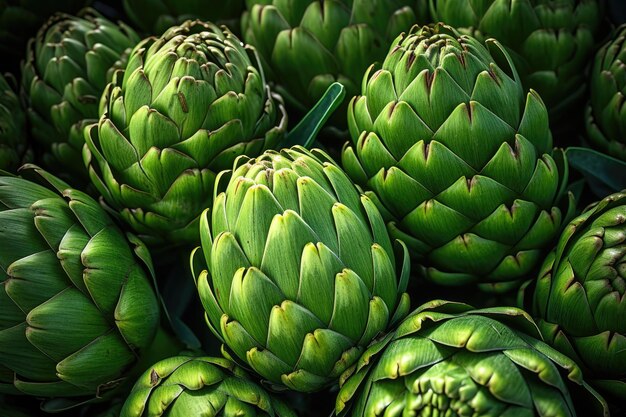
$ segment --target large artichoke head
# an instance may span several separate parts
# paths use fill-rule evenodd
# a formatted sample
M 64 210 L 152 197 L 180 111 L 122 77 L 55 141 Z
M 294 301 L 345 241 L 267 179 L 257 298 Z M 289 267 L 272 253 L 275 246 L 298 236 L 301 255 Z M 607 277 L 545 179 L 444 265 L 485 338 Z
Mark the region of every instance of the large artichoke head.
M 392 221 L 388 225 L 392 236 L 406 242 L 428 279 L 444 285 L 479 283 L 492 290 L 506 290 L 513 287 L 541 261 L 544 249 L 558 233 L 565 215 L 557 205 L 564 191 L 567 171 L 562 152 L 553 153 L 547 111 L 539 96 L 532 90 L 525 96 L 514 66 L 497 66 L 490 52 L 477 40 L 442 24 L 431 27 L 414 27 L 408 35 L 398 37 L 380 69 L 369 71 L 364 80 L 362 95 L 353 98 L 349 106 L 348 121 L 354 146 L 345 145 L 342 157 L 344 167 L 353 180 L 362 185 Z M 492 50 L 507 59 L 506 53 L 495 43 Z
M 396 417 L 407 416 L 462 416 L 503 417 L 524 416 L 531 417 L 608 415 L 605 401 L 584 382 L 580 368 L 573 361 L 542 342 L 538 329 L 529 316 L 523 310 L 502 307 L 476 310 L 467 305 L 436 300 L 419 307 L 402 322 L 394 333 L 369 348 L 360 360 L 341 388 L 336 403 L 337 414 L 355 417 L 376 416 Z
M 590 87 L 590 101 L 586 108 L 585 120 L 588 138 L 592 144 L 600 150 L 622 160 L 626 160 L 626 108 L 624 104 L 626 91 L 626 26 L 622 26 L 616 33 L 613 39 L 603 46 L 596 54 L 591 76 Z
M 231 361 L 223 358 L 178 356 L 163 360 L 150 367 L 139 379 L 133 388 L 122 409 L 120 417 L 145 417 L 162 415 L 188 417 L 227 417 L 231 416 L 250 417 L 295 417 L 295 413 L 250 379 L 245 372 Z
M 300 0 L 294 1 L 272 0 L 246 0 L 248 12 L 242 19 L 243 36 L 247 42 L 257 47 L 267 72 L 283 89 L 287 98 L 305 108 L 312 106 L 333 82 L 338 81 L 344 85 L 349 96 L 357 94 L 364 72 L 371 63 L 383 59 L 390 41 L 417 22 L 415 0 Z
M 148 252 L 138 239 L 129 240 L 115 225 L 95 200 L 45 172 L 35 169 L 32 173 L 43 185 L 6 174 L 0 176 L 0 270 L 0 392 L 50 398 L 100 397 L 121 383 L 144 349 L 150 345 L 159 323 L 159 308 L 149 273 L 151 266 Z
M 22 95 L 25 101 L 32 136 L 43 150 L 43 155 L 39 156 L 44 164 L 53 172 L 61 175 L 70 182 L 79 184 L 88 178 L 81 155 L 84 143 L 83 130 L 88 124 L 97 122 L 99 101 L 107 82 L 111 80 L 114 68 L 121 66 L 122 55 L 140 40 L 131 28 L 123 24 L 114 24 L 91 9 L 84 9 L 77 17 L 59 13 L 50 18 L 29 43 L 26 60 L 22 67 Z
M 269 151 L 254 160 L 239 158 L 225 191 L 219 194 L 214 202 L 211 220 L 207 211 L 201 218 L 202 250 L 197 249 L 192 258 L 194 265 L 201 265 L 201 251 L 208 268 L 195 276 L 210 328 L 236 356 L 274 386 L 307 392 L 316 391 L 336 382 L 343 371 L 354 363 L 371 340 L 388 329 L 398 318 L 406 315 L 409 301 L 405 290 L 409 273 L 407 250 L 400 244 L 404 258 L 397 265 L 389 236 L 381 216 L 373 203 L 365 196 L 361 196 L 344 172 L 323 152 L 294 147 L 280 152 Z
M 123 6 L 126 13 L 133 23 L 145 33 L 161 35 L 171 27 L 180 24 L 189 19 L 197 19 L 216 22 L 235 23 L 232 27 L 236 28 L 239 22 L 239 18 L 244 8 L 244 0 L 229 0 L 208 2 L 204 0 L 123 0 Z
M 257 64 L 250 56 L 255 51 L 244 45 L 227 29 L 199 21 L 189 21 L 170 29 L 161 38 L 148 38 L 134 49 L 124 72 L 118 72 L 103 94 L 104 112 L 97 125 L 91 126 L 86 132 L 85 160 L 93 183 L 109 205 L 149 244 L 198 242 L 198 220 L 203 209 L 211 205 L 214 181 L 217 172 L 231 167 L 235 158 L 242 154 L 255 156 L 279 143 L 286 131 L 287 117 L 279 97 L 270 91 Z
M 523 293 L 530 295 L 526 300 L 528 309 L 537 317 L 539 326 L 546 341 L 568 356 L 577 361 L 596 386 L 602 391 L 626 398 L 626 194 L 622 192 L 607 197 L 575 219 L 566 227 L 555 250 L 546 260 L 537 280 Z
M 602 22 L 602 12 L 601 1 L 594 0 L 430 0 L 430 10 L 435 21 L 441 21 L 458 29 L 464 33 L 474 35 L 481 41 L 491 37 L 498 39 L 507 49 L 511 55 L 521 76 L 525 89 L 535 89 L 541 96 L 553 116 L 567 115 L 566 111 L 572 108 L 573 102 L 584 94 L 586 78 L 585 72 L 594 50 L 595 38 Z
M 21 165 L 26 155 L 27 147 L 26 117 L 21 108 L 19 100 L 13 88 L 4 76 L 0 75 L 0 170 L 15 171 Z

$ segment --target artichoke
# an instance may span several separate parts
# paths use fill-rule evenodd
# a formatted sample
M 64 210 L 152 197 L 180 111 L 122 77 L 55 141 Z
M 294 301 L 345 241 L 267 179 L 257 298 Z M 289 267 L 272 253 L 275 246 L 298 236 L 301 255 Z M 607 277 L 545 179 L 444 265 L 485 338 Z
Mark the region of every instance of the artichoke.
M 258 385 L 249 379 L 244 371 L 232 362 L 224 358 L 178 356 L 163 360 L 154 365 L 141 376 L 133 388 L 121 411 L 120 417 L 176 416 L 195 417 L 238 416 L 245 417 L 295 417 L 295 413 L 289 410 L 287 406 L 274 398 Z
M 320 98 L 329 85 L 336 81 L 344 85 L 349 96 L 356 94 L 365 70 L 373 62 L 384 58 L 389 43 L 401 32 L 409 29 L 419 19 L 416 15 L 416 0 L 302 0 L 294 1 L 272 0 L 246 0 L 248 11 L 242 18 L 243 35 L 245 40 L 257 48 L 269 77 L 282 87 L 281 93 L 293 104 L 305 110 Z
M 405 291 L 410 270 L 407 250 L 401 242 L 403 257 L 401 266 L 396 266 L 392 245 L 379 212 L 367 197 L 361 196 L 344 172 L 322 151 L 294 147 L 280 152 L 269 151 L 256 159 L 240 158 L 236 161 L 226 191 L 219 194 L 214 201 L 211 221 L 206 210 L 200 222 L 202 246 L 192 253 L 192 263 L 200 295 L 210 328 L 227 346 L 226 354 L 233 353 L 273 386 L 304 392 L 316 391 L 336 382 L 343 371 L 354 363 L 370 341 L 407 313 L 409 300 Z M 208 268 L 199 273 L 203 257 Z
M 150 245 L 198 242 L 198 222 L 203 209 L 210 206 L 217 172 L 231 167 L 235 158 L 241 154 L 258 155 L 265 149 L 275 146 L 284 137 L 287 119 L 280 97 L 273 94 L 265 83 L 262 72 L 249 56 L 254 50 L 245 46 L 227 29 L 221 29 L 213 24 L 196 21 L 188 21 L 180 26 L 171 28 L 160 38 L 147 38 L 133 50 L 125 71 L 116 73 L 113 82 L 108 85 L 103 96 L 104 112 L 97 125 L 93 125 L 85 131 L 86 144 L 84 156 L 92 182 L 110 206 Z
M 590 101 L 586 108 L 585 120 L 588 137 L 592 144 L 602 151 L 622 160 L 626 160 L 626 109 L 624 105 L 626 89 L 626 26 L 622 26 L 617 32 L 614 38 L 606 44 L 597 52 L 591 74 L 590 89 Z
M 507 48 L 519 72 L 525 89 L 535 89 L 541 96 L 550 112 L 552 118 L 568 116 L 567 112 L 585 92 L 586 68 L 592 57 L 596 37 L 601 26 L 603 16 L 601 4 L 598 0 L 488 0 L 484 1 L 450 0 L 430 0 L 430 11 L 435 21 L 441 21 L 477 38 L 481 41 L 491 37 L 495 38 Z
M 562 152 L 552 152 L 552 138 L 549 128 L 547 110 L 537 93 L 531 90 L 525 97 L 517 74 L 503 49 L 494 44 L 494 52 L 500 52 L 507 67 L 498 67 L 490 53 L 480 42 L 445 25 L 415 28 L 395 41 L 380 70 L 371 69 L 365 76 L 362 96 L 354 97 L 349 105 L 348 122 L 354 146 L 345 145 L 342 156 L 343 166 L 353 180 L 364 187 L 390 221 L 388 225 L 392 237 L 406 242 L 427 279 L 443 285 L 481 284 L 482 289 L 502 291 L 517 287 L 520 280 L 535 268 L 544 255 L 543 251 L 557 235 L 564 219 L 574 207 L 572 195 L 567 194 L 568 209 L 565 213 L 556 205 L 566 193 L 567 166 Z
M 589 378 L 590 382 L 601 391 L 626 399 L 626 193 L 622 192 L 608 196 L 575 219 L 566 227 L 555 250 L 547 257 L 537 280 L 524 289 L 522 303 L 526 302 L 527 309 L 535 316 L 545 340 L 557 349 L 577 362 Z
M 467 305 L 434 300 L 418 308 L 401 323 L 395 332 L 369 348 L 359 362 L 341 388 L 336 403 L 337 414 L 343 415 L 352 407 L 351 417 L 372 416 L 479 416 L 483 417 L 542 416 L 608 415 L 605 401 L 585 383 L 580 370 L 573 361 L 538 340 L 541 336 L 531 318 L 522 310 L 504 307 L 476 310 Z M 595 414 L 583 414 L 583 410 Z
M 6 78 L 0 75 L 0 170 L 15 171 L 22 163 L 26 156 L 27 148 L 26 117 L 20 106 L 19 100 L 12 87 L 8 83 Z
M 80 155 L 84 144 L 83 131 L 86 126 L 97 121 L 100 97 L 115 68 L 121 66 L 124 52 L 135 46 L 139 39 L 133 30 L 122 23 L 116 25 L 92 10 L 86 9 L 77 17 L 59 13 L 50 18 L 29 43 L 26 60 L 22 69 L 22 94 L 26 102 L 32 137 L 45 149 L 41 159 L 50 170 L 78 185 L 88 178 Z
M 149 254 L 138 239 L 124 236 L 96 201 L 44 171 L 35 168 L 32 173 L 43 186 L 25 179 L 4 174 L 0 176 L 0 259 L 0 393 L 25 394 L 38 397 L 73 398 L 101 397 L 121 383 L 144 349 L 149 347 L 159 324 L 159 308 L 149 273 L 151 266 Z
M 35 35 L 40 26 L 44 23 L 45 19 L 56 12 L 74 13 L 92 2 L 87 0 L 60 0 L 52 1 L 30 0 L 0 0 L 0 54 L 3 58 L 0 62 L 0 72 L 7 71 L 19 71 L 19 62 L 23 55 L 28 39 Z
M 217 21 L 231 23 L 232 29 L 237 29 L 239 17 L 244 10 L 244 0 L 229 0 L 208 2 L 204 0 L 123 0 L 123 6 L 126 13 L 133 23 L 145 33 L 161 35 L 171 27 L 180 24 L 189 19 L 197 19 L 207 21 Z

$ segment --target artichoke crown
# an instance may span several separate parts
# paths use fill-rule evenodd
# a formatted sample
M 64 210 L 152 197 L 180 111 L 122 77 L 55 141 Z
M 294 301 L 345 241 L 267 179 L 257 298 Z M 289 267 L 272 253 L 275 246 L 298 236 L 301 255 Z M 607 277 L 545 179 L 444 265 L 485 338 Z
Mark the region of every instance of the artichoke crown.
M 114 24 L 90 9 L 85 9 L 77 17 L 59 13 L 50 18 L 29 43 L 26 60 L 22 69 L 22 94 L 26 101 L 32 136 L 45 147 L 44 162 L 50 166 L 56 166 L 59 172 L 85 176 L 84 169 L 81 163 L 81 150 L 84 143 L 83 129 L 87 124 L 95 122 L 98 117 L 98 104 L 106 83 L 110 81 L 114 70 L 122 65 L 124 52 L 135 46 L 139 39 L 135 32 L 128 26 Z
M 563 353 L 577 361 L 600 389 L 626 399 L 626 197 L 626 193 L 616 193 L 605 198 L 568 224 L 560 238 L 557 248 L 547 258 L 536 282 L 532 302 L 529 306 L 537 317 L 545 339 Z
M 20 393 L 40 397 L 98 397 L 120 384 L 143 350 L 150 345 L 159 324 L 159 308 L 149 274 L 151 266 L 149 256 L 139 240 L 130 236 L 131 244 L 94 199 L 38 169 L 37 174 L 46 187 L 24 179 L 0 175 L 0 239 L 4 242 L 0 254 L 0 344 L 0 392 L 15 394 Z
M 270 0 L 247 0 L 248 12 L 242 19 L 244 39 L 258 48 L 265 67 L 272 78 L 285 89 L 288 98 L 306 107 L 315 103 L 333 81 L 338 81 L 345 85 L 348 95 L 356 94 L 362 74 L 371 63 L 384 57 L 387 43 L 416 22 L 415 0 L 316 0 L 294 1 Z
M 250 379 L 243 370 L 227 359 L 207 357 L 189 357 L 179 356 L 163 360 L 155 364 L 142 375 L 134 386 L 121 411 L 120 417 L 146 417 L 165 413 L 171 415 L 201 415 L 211 417 L 226 416 L 295 417 L 294 412 Z
M 515 62 L 525 87 L 537 90 L 547 104 L 551 114 L 562 116 L 566 107 L 585 92 L 585 70 L 594 48 L 594 39 L 602 20 L 601 3 L 596 0 L 430 0 L 430 13 L 436 21 L 441 21 L 481 40 L 496 38 L 505 46 Z
M 391 335 L 369 347 L 354 369 L 344 375 L 346 379 L 337 397 L 336 408 L 338 414 L 356 417 L 377 415 L 398 416 L 410 415 L 431 416 L 449 415 L 460 416 L 552 416 L 576 416 L 576 410 L 586 410 L 591 413 L 578 415 L 607 415 L 608 411 L 604 400 L 584 382 L 581 371 L 573 361 L 539 340 L 541 336 L 531 318 L 523 310 L 502 307 L 476 310 L 467 305 L 435 300 L 420 307 L 408 316 Z
M 199 21 L 189 21 L 167 31 L 161 38 L 147 38 L 133 50 L 125 71 L 117 73 L 112 83 L 107 86 L 103 99 L 105 108 L 99 123 L 86 133 L 87 144 L 85 158 L 92 180 L 107 202 L 149 243 L 169 242 L 173 244 L 197 241 L 197 221 L 202 210 L 210 205 L 216 172 L 229 168 L 236 157 L 243 154 L 254 156 L 281 141 L 286 128 L 286 116 L 279 97 L 272 94 L 265 82 L 261 70 L 250 58 L 255 52 L 244 45 L 227 29 Z
M 217 196 L 213 206 L 211 229 L 207 213 L 201 220 L 202 248 L 208 269 L 198 276 L 198 286 L 211 328 L 238 357 L 271 383 L 301 391 L 315 391 L 333 383 L 345 369 L 354 363 L 366 345 L 406 312 L 408 297 L 404 292 L 408 278 L 408 259 L 405 248 L 402 266 L 396 266 L 392 246 L 381 216 L 369 198 L 361 196 L 345 174 L 321 151 L 310 152 L 297 147 L 279 152 L 268 151 L 256 160 L 239 159 L 225 191 Z
M 547 110 L 534 90 L 525 95 L 515 69 L 504 50 L 496 42 L 492 45 L 494 54 L 501 54 L 507 67 L 495 65 L 491 52 L 475 39 L 458 33 L 450 27 L 438 25 L 434 27 L 415 27 L 409 34 L 397 37 L 380 69 L 371 68 L 364 78 L 362 95 L 354 97 L 349 105 L 348 120 L 354 146 L 346 145 L 342 156 L 344 168 L 354 180 L 369 190 L 368 194 L 391 221 L 389 225 L 392 236 L 405 241 L 430 279 L 446 284 L 483 283 L 494 289 L 505 289 L 531 270 L 539 260 L 543 249 L 561 228 L 563 214 L 556 204 L 563 193 L 567 171 L 560 151 L 552 155 Z
M 590 93 L 590 101 L 586 109 L 586 125 L 588 136 L 593 145 L 615 157 L 626 160 L 626 111 L 624 105 L 626 90 L 626 27 L 621 27 L 616 33 L 614 38 L 602 47 L 596 55 L 591 74 Z

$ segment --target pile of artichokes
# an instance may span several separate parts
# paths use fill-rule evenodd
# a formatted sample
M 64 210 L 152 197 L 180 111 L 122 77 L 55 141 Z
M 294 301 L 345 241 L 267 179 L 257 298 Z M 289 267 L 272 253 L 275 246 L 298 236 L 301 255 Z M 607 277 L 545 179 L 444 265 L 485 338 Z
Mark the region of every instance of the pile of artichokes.
M 620 26 L 626 11 L 600 0 L 148 0 L 39 2 L 0 0 L 0 116 L 0 417 L 206 417 L 597 416 L 626 416 L 626 26 Z

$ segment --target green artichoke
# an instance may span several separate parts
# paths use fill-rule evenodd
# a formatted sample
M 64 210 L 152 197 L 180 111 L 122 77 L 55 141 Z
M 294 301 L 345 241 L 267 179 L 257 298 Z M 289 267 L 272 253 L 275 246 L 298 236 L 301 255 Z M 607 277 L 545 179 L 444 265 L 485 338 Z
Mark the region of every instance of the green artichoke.
M 211 205 L 215 177 L 219 171 L 230 168 L 238 155 L 257 155 L 281 142 L 286 129 L 287 117 L 279 96 L 274 95 L 265 83 L 262 72 L 249 56 L 254 50 L 243 45 L 229 30 L 199 21 L 189 21 L 168 31 L 160 38 L 148 38 L 138 45 L 131 54 L 125 72 L 118 72 L 103 94 L 104 112 L 98 124 L 87 129 L 85 133 L 87 144 L 84 155 L 92 182 L 107 202 L 140 236 L 147 243 L 153 245 L 198 242 L 198 223 L 202 210 Z
M 209 326 L 233 353 L 276 388 L 284 387 L 301 392 L 317 391 L 336 382 L 343 371 L 354 363 L 368 344 L 408 311 L 409 299 L 405 291 L 410 270 L 407 248 L 401 243 L 403 257 L 401 266 L 396 266 L 392 245 L 379 212 L 367 197 L 361 196 L 344 172 L 322 151 L 295 147 L 278 152 L 269 151 L 256 159 L 241 158 L 237 160 L 225 192 L 220 193 L 214 201 L 211 221 L 206 210 L 200 222 L 202 247 L 195 250 L 191 257 L 200 296 L 205 309 Z M 198 274 L 203 257 L 209 267 Z
M 338 414 L 344 415 L 351 406 L 351 417 L 372 416 L 479 416 L 483 417 L 544 416 L 608 415 L 605 401 L 585 383 L 580 370 L 574 362 L 539 340 L 541 336 L 531 318 L 522 310 L 504 307 L 476 310 L 467 305 L 435 300 L 420 307 L 402 322 L 394 333 L 369 348 L 342 387 L 337 398 L 336 407 Z
M 498 67 L 485 47 L 472 37 L 460 34 L 448 26 L 437 25 L 433 27 L 414 27 L 408 35 L 397 38 L 380 69 L 368 71 L 364 80 L 362 96 L 354 97 L 349 105 L 348 122 L 354 146 L 345 145 L 342 156 L 343 166 L 352 179 L 369 191 L 369 195 L 391 221 L 388 225 L 391 235 L 407 244 L 426 277 L 439 284 L 452 285 L 479 283 L 484 289 L 503 291 L 519 286 L 519 281 L 533 270 L 544 256 L 544 250 L 558 234 L 564 219 L 574 207 L 572 195 L 568 194 L 568 211 L 564 214 L 557 204 L 566 193 L 567 165 L 562 152 L 552 152 L 552 137 L 549 129 L 547 109 L 535 91 L 524 94 L 514 66 Z M 496 42 L 493 49 L 507 59 L 506 53 Z
M 149 347 L 159 324 L 159 306 L 151 284 L 149 255 L 139 240 L 129 235 L 130 243 L 95 200 L 36 167 L 32 173 L 44 186 L 25 179 L 4 174 L 0 175 L 0 239 L 3 243 L 0 254 L 0 393 L 62 398 L 81 397 L 78 401 L 103 395 L 121 383 L 144 349 Z
M 19 100 L 15 92 L 8 82 L 6 78 L 0 75 L 0 170 L 15 171 L 23 163 L 26 156 L 27 148 L 26 116 L 22 111 Z
M 58 0 L 52 1 L 30 0 L 0 0 L 0 54 L 3 58 L 0 62 L 0 72 L 8 71 L 15 72 L 19 71 L 19 61 L 23 58 L 23 54 L 29 38 L 35 35 L 39 28 L 49 16 L 56 12 L 74 13 L 92 2 L 88 0 Z
M 356 95 L 364 72 L 372 62 L 383 59 L 390 41 L 417 22 L 415 0 L 298 0 L 294 1 L 274 0 L 246 0 L 248 11 L 242 18 L 243 39 L 257 48 L 269 77 L 282 87 L 281 93 L 293 104 L 303 109 L 308 108 L 320 98 L 329 85 L 336 81 L 344 85 L 349 96 Z
M 441 21 L 477 38 L 481 41 L 491 37 L 495 38 L 507 48 L 519 72 L 525 89 L 534 89 L 540 94 L 551 114 L 551 118 L 572 116 L 568 111 L 577 109 L 571 106 L 585 93 L 586 69 L 592 57 L 596 37 L 601 26 L 603 16 L 601 2 L 593 0 L 430 0 L 430 11 L 435 21 Z
M 52 171 L 77 184 L 88 179 L 81 155 L 84 142 L 83 131 L 86 126 L 97 121 L 99 101 L 106 85 L 110 81 L 115 68 L 122 66 L 123 54 L 139 42 L 139 38 L 131 28 L 123 24 L 114 24 L 90 9 L 85 9 L 77 17 L 64 14 L 56 14 L 40 29 L 36 37 L 29 42 L 26 60 L 22 69 L 22 94 L 26 102 L 32 136 L 44 150 L 41 160 Z
M 557 349 L 577 362 L 594 385 L 601 391 L 626 399 L 626 193 L 622 192 L 608 196 L 575 219 L 566 227 L 555 250 L 547 258 L 537 280 L 521 293 L 528 309 L 535 317 L 545 340 Z
M 626 26 L 622 26 L 617 32 L 613 39 L 606 44 L 597 52 L 591 74 L 590 89 L 590 101 L 586 108 L 585 118 L 587 134 L 591 144 L 600 150 L 622 160 L 626 160 L 626 106 L 624 106 L 626 87 Z
M 238 29 L 238 20 L 244 8 L 244 0 L 226 0 L 222 1 L 190 0 L 123 0 L 123 6 L 126 13 L 133 23 L 144 32 L 158 35 L 162 34 L 171 27 L 180 24 L 189 19 L 197 19 L 207 21 L 216 21 L 228 23 L 233 22 L 232 29 Z
M 120 417 L 178 416 L 183 417 L 208 417 L 229 416 L 252 417 L 295 417 L 295 413 L 284 404 L 269 394 L 262 388 L 247 377 L 246 373 L 232 362 L 222 358 L 177 356 L 160 361 L 149 369 L 139 378 L 122 409 Z

